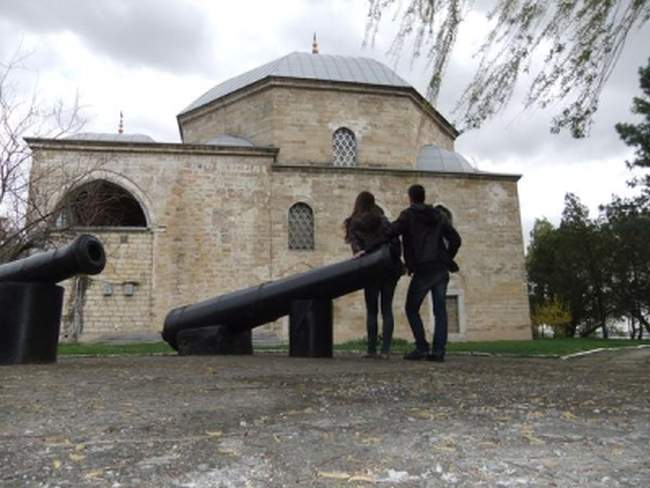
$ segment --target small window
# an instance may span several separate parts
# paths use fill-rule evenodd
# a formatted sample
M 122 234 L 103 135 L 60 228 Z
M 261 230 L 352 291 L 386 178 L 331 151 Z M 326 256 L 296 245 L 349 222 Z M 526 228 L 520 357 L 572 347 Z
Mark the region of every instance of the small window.
M 357 145 L 355 135 L 350 129 L 344 128 L 338 128 L 333 135 L 333 154 L 334 158 L 333 163 L 336 166 L 357 166 Z
M 301 202 L 295 204 L 289 209 L 288 222 L 288 246 L 290 250 L 314 250 L 314 219 L 313 212 L 310 206 Z

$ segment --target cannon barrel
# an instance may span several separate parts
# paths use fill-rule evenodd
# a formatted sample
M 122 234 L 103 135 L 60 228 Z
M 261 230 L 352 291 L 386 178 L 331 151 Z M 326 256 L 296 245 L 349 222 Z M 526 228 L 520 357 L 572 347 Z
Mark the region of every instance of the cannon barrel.
M 102 271 L 106 263 L 106 257 L 102 243 L 92 235 L 81 235 L 69 244 L 57 249 L 36 254 L 27 258 L 14 261 L 0 266 L 0 364 L 50 363 L 56 361 L 64 293 L 64 288 L 55 284 L 78 274 L 96 274 Z
M 57 283 L 78 274 L 98 274 L 104 269 L 106 258 L 102 243 L 92 235 L 81 235 L 64 247 L 36 254 L 26 258 L 0 265 L 0 282 L 47 283 Z
M 333 299 L 365 287 L 375 281 L 383 279 L 394 266 L 388 246 L 382 246 L 379 250 L 356 259 L 351 259 L 311 270 L 284 278 L 219 296 L 202 302 L 173 309 L 166 317 L 162 336 L 172 347 L 177 348 L 177 335 L 182 330 L 221 325 L 227 326 L 232 332 L 242 332 L 275 320 L 290 313 L 292 301 L 304 299 Z

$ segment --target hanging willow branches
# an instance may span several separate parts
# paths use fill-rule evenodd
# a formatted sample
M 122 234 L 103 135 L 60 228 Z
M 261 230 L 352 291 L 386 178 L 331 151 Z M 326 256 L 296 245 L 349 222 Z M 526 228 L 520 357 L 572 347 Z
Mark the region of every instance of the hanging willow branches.
M 520 77 L 524 74 L 531 80 L 524 101 L 525 108 L 536 106 L 543 108 L 556 104 L 560 107 L 552 122 L 551 131 L 569 130 L 574 137 L 583 137 L 588 133 L 598 106 L 600 94 L 619 58 L 629 34 L 650 20 L 650 0 L 559 0 L 555 1 L 531 0 L 493 0 L 491 9 L 486 14 L 490 27 L 489 34 L 476 54 L 480 60 L 477 70 L 458 101 L 454 113 L 459 116 L 461 129 L 477 128 L 505 107 L 510 101 Z M 401 23 L 388 53 L 399 57 L 407 41 L 413 41 L 412 61 L 424 56 L 430 63 L 432 71 L 426 97 L 434 104 L 463 19 L 473 9 L 478 10 L 474 0 L 370 0 L 365 43 L 373 43 L 385 13 L 393 11 L 393 20 Z

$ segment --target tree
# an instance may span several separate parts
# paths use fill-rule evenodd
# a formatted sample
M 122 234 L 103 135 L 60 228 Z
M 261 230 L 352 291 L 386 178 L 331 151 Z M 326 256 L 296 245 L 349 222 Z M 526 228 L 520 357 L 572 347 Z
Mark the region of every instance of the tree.
M 78 131 L 84 124 L 77 98 L 68 108 L 61 101 L 48 106 L 38 99 L 35 88 L 33 94 L 26 98 L 20 94 L 17 76 L 24 68 L 25 56 L 18 53 L 7 63 L 0 63 L 0 263 L 14 259 L 34 248 L 42 248 L 48 243 L 54 229 L 58 232 L 66 229 L 55 226 L 55 220 L 61 208 L 51 201 L 54 192 L 51 187 L 39 184 L 56 176 L 58 193 L 65 194 L 77 186 L 102 165 L 102 161 L 96 161 L 91 164 L 78 164 L 74 161 L 61 162 L 57 167 L 52 166 L 32 172 L 31 152 L 24 140 L 25 136 L 59 138 Z M 94 202 L 95 207 L 100 209 L 100 202 Z
M 580 323 L 580 335 L 587 336 L 600 328 L 605 339 L 609 337 L 608 322 L 613 316 L 613 306 L 611 298 L 611 273 L 613 241 L 606 228 L 598 221 L 591 220 L 587 209 L 573 193 L 565 196 L 565 205 L 559 230 L 561 243 L 559 247 L 562 257 L 562 264 L 565 268 L 565 275 L 559 285 L 561 295 L 572 304 L 571 309 L 572 317 Z
M 612 249 L 612 299 L 615 315 L 619 318 L 627 318 L 631 323 L 640 323 L 639 338 L 644 326 L 650 334 L 650 245 L 650 208 L 646 206 L 640 206 L 632 199 L 623 199 L 616 197 L 608 205 L 602 208 L 606 219 L 608 230 L 615 243 Z
M 531 321 L 534 326 L 547 325 L 552 326 L 559 325 L 564 336 L 574 336 L 583 318 L 585 306 L 586 286 L 582 277 L 583 273 L 576 273 L 573 259 L 570 255 L 572 243 L 567 239 L 567 235 L 554 226 L 547 219 L 536 219 L 532 232 L 526 258 L 526 265 L 530 292 L 531 316 Z M 549 321 L 551 315 L 556 318 Z
M 650 57 L 647 66 L 639 68 L 640 82 L 640 86 L 644 95 L 641 97 L 634 97 L 633 100 L 632 112 L 643 117 L 642 122 L 636 124 L 626 123 L 619 123 L 614 126 L 622 140 L 628 145 L 636 148 L 635 156 L 635 160 L 626 162 L 629 169 L 638 168 L 650 168 Z M 635 186 L 640 183 L 644 185 L 645 201 L 650 197 L 650 175 L 646 174 L 642 180 L 632 180 L 631 184 Z
M 586 208 L 574 194 L 566 194 L 565 205 L 560 226 L 555 228 L 547 221 L 538 219 L 533 230 L 527 256 L 527 268 L 530 287 L 533 291 L 531 298 L 531 309 L 535 315 L 550 307 L 558 313 L 563 310 L 568 311 L 569 323 L 561 327 L 568 337 L 579 333 L 585 337 L 600 328 L 605 339 L 609 334 L 608 322 L 616 317 L 617 310 L 613 294 L 614 239 L 603 219 L 591 220 Z M 554 302 L 562 306 L 553 308 Z
M 462 113 L 461 129 L 477 128 L 507 105 L 522 74 L 530 75 L 532 79 L 524 102 L 526 109 L 537 105 L 543 108 L 561 101 L 563 105 L 553 120 L 551 129 L 554 133 L 567 128 L 575 138 L 587 135 L 598 105 L 600 94 L 618 60 L 630 32 L 650 20 L 650 0 L 567 0 L 546 2 L 541 0 L 493 0 L 487 16 L 492 28 L 477 54 L 480 59 L 479 65 L 457 104 L 454 113 Z M 473 0 L 370 0 L 365 42 L 373 42 L 385 12 L 394 9 L 394 18 L 401 18 L 399 29 L 389 52 L 396 56 L 400 55 L 407 40 L 413 38 L 412 60 L 425 55 L 431 63 L 432 71 L 426 96 L 433 105 L 436 101 L 446 66 L 451 56 L 460 25 L 470 9 L 478 10 Z

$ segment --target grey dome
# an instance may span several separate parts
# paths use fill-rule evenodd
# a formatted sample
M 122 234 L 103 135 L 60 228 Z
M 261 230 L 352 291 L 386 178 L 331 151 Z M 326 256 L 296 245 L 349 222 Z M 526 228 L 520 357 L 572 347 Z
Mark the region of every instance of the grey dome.
M 242 137 L 229 135 L 224 133 L 219 135 L 218 136 L 207 141 L 206 144 L 210 145 L 231 146 L 250 147 L 254 147 L 253 143 L 247 139 Z
M 478 173 L 479 171 L 470 164 L 463 156 L 456 152 L 447 150 L 432 144 L 422 146 L 416 160 L 416 169 L 423 171 L 457 173 Z
M 411 86 L 388 67 L 373 59 L 367 58 L 293 52 L 259 67 L 218 84 L 193 102 L 182 111 L 180 115 L 195 109 L 268 77 L 307 79 L 375 85 L 405 87 Z
M 149 136 L 141 134 L 111 133 L 98 133 L 88 132 L 86 133 L 80 133 L 65 137 L 65 139 L 70 140 L 97 141 L 120 142 L 129 142 L 152 143 L 156 141 Z

